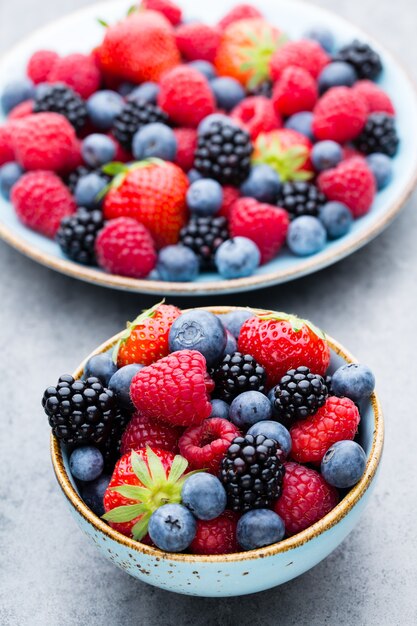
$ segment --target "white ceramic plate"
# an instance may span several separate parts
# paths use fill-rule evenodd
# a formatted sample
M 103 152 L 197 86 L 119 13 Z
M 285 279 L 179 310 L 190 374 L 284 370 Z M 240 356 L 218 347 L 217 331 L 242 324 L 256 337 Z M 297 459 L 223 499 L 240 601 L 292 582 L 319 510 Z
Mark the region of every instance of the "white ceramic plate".
M 251 277 L 226 281 L 214 273 L 203 274 L 197 281 L 190 283 L 173 283 L 133 279 L 107 274 L 98 269 L 87 268 L 63 258 L 56 243 L 27 229 L 18 222 L 10 203 L 0 199 L 0 236 L 23 253 L 46 266 L 79 279 L 109 287 L 144 293 L 171 295 L 198 295 L 230 293 L 255 289 L 288 281 L 319 270 L 349 255 L 370 241 L 391 223 L 412 191 L 417 180 L 417 99 L 414 87 L 403 69 L 387 50 L 358 28 L 339 17 L 316 6 L 297 0 L 257 0 L 256 4 L 269 20 L 276 24 L 294 38 L 300 37 L 308 27 L 318 24 L 326 25 L 334 32 L 338 46 L 357 37 L 369 42 L 382 56 L 385 71 L 379 83 L 390 95 L 397 111 L 397 126 L 401 141 L 398 154 L 393 161 L 394 176 L 391 184 L 376 196 L 371 212 L 355 222 L 350 233 L 341 239 L 327 244 L 323 251 L 310 257 L 300 258 L 284 252 L 271 262 L 262 267 Z M 63 54 L 78 51 L 87 52 L 100 42 L 104 30 L 97 21 L 98 16 L 111 24 L 121 18 L 132 4 L 131 0 L 117 0 L 91 6 L 53 23 L 31 35 L 0 60 L 0 91 L 10 79 L 23 75 L 28 57 L 37 49 L 51 48 Z M 237 0 L 212 0 L 208 3 L 197 5 L 191 0 L 179 0 L 186 15 L 200 18 L 214 24 Z

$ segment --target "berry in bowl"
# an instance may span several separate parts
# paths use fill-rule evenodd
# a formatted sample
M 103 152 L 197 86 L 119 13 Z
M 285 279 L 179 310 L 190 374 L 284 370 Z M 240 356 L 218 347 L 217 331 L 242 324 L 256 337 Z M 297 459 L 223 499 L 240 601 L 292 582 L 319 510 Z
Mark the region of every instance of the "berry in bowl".
M 51 451 L 55 473 L 75 520 L 102 553 L 130 574 L 159 587 L 181 593 L 205 596 L 228 596 L 248 594 L 277 586 L 303 573 L 330 554 L 353 529 L 370 497 L 383 448 L 383 418 L 374 390 L 375 378 L 368 367 L 358 364 L 343 347 L 306 320 L 278 312 L 224 307 L 186 310 L 162 303 L 143 313 L 123 331 L 102 345 L 71 375 L 62 375 L 56 385 L 46 388 L 42 403 L 52 428 Z

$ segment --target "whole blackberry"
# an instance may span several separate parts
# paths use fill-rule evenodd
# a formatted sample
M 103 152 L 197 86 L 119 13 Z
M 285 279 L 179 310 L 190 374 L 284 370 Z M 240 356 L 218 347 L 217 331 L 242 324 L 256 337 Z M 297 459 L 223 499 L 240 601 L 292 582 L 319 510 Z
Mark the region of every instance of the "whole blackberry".
M 68 86 L 61 84 L 44 85 L 35 97 L 33 109 L 33 113 L 46 112 L 53 112 L 61 114 L 68 119 L 77 132 L 83 129 L 87 120 L 87 109 L 86 104 L 82 98 Z
M 243 392 L 251 390 L 265 392 L 266 374 L 265 369 L 250 355 L 239 352 L 235 352 L 232 354 L 226 355 L 218 366 L 214 370 L 211 375 L 215 383 L 215 397 L 219 398 L 227 402 L 229 402 Z
M 314 414 L 325 402 L 328 395 L 328 388 L 323 377 L 317 374 L 311 373 L 309 368 L 304 366 L 299 366 L 298 368 L 288 370 L 274 389 L 274 413 L 285 425 L 289 425 L 293 422 L 300 419 L 305 419 L 309 416 Z
M 353 66 L 359 78 L 362 79 L 376 80 L 382 71 L 382 63 L 379 54 L 375 51 L 366 43 L 355 39 L 355 40 L 343 47 L 333 56 L 333 60 L 346 62 Z
M 61 375 L 56 386 L 49 387 L 45 390 L 42 401 L 42 405 L 47 415 L 54 436 L 64 443 L 74 447 L 87 444 L 100 445 L 105 441 L 111 431 L 117 410 L 113 392 L 105 388 L 96 377 L 90 377 L 85 380 L 76 380 L 70 375 Z
M 240 436 L 234 439 L 221 463 L 220 472 L 220 479 L 224 486 L 228 497 L 228 508 L 236 512 L 245 512 L 252 509 L 270 507 L 280 494 L 285 469 L 281 461 L 282 452 L 275 440 L 269 439 L 262 435 L 248 435 L 244 437 Z
M 223 184 L 238 186 L 247 178 L 250 168 L 250 159 L 253 149 L 250 137 L 248 133 L 234 124 L 220 119 L 212 122 L 199 134 L 197 148 L 195 154 L 194 168 L 206 177 L 214 179 Z
M 216 217 L 192 217 L 186 226 L 183 227 L 180 232 L 180 240 L 183 245 L 189 247 L 195 252 L 199 259 L 201 264 L 201 269 L 212 269 L 214 266 L 214 255 L 217 249 L 223 242 L 229 238 L 228 223 L 225 217 L 220 216 Z
M 56 236 L 56 241 L 66 256 L 75 261 L 84 265 L 96 265 L 95 248 L 95 242 L 97 234 L 104 227 L 104 219 L 101 210 L 94 210 L 90 211 L 82 207 L 72 215 L 63 218 Z
M 160 122 L 164 124 L 168 124 L 168 116 L 157 105 L 147 102 L 128 101 L 125 105 L 120 113 L 116 117 L 114 122 L 113 131 L 116 138 L 126 150 L 131 150 L 132 139 L 135 133 L 144 126 L 151 123 Z
M 394 116 L 379 112 L 369 114 L 365 127 L 354 142 L 355 147 L 363 153 L 368 155 L 374 153 L 382 153 L 391 157 L 395 155 L 397 151 L 399 143 L 399 139 L 396 130 Z
M 106 471 L 112 472 L 116 463 L 120 459 L 121 438 L 131 417 L 130 415 L 124 415 L 121 411 L 117 411 L 112 427 L 104 443 L 100 447 L 100 451 L 102 452 L 104 460 L 104 466 Z
M 248 96 L 263 96 L 268 98 L 272 98 L 273 84 L 270 80 L 265 80 L 254 87 L 248 90 Z
M 327 200 L 324 194 L 313 184 L 303 181 L 297 181 L 295 182 L 287 182 L 282 185 L 278 199 L 278 205 L 286 210 L 289 214 L 290 220 L 303 215 L 318 216 L 320 207 L 325 204 Z

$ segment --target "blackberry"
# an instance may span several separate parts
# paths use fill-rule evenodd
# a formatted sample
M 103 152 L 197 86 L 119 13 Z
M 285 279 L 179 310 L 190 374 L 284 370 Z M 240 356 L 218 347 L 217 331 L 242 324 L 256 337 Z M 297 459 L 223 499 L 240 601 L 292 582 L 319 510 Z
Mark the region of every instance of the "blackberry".
M 274 389 L 274 401 L 273 399 L 274 413 L 278 419 L 286 425 L 290 425 L 294 420 L 304 419 L 313 414 L 324 404 L 328 395 L 328 388 L 323 377 L 317 374 L 311 373 L 309 368 L 304 366 L 299 366 L 298 368 L 288 370 Z
M 229 238 L 228 223 L 225 217 L 219 216 L 217 217 L 192 217 L 187 225 L 182 228 L 180 232 L 180 240 L 183 245 L 192 249 L 198 257 L 201 264 L 201 269 L 210 269 L 214 268 L 214 256 L 217 249 L 223 242 Z
M 379 112 L 369 114 L 365 127 L 354 142 L 355 147 L 363 153 L 367 155 L 374 153 L 382 153 L 392 157 L 396 154 L 399 143 L 399 139 L 396 130 L 394 116 Z
M 105 471 L 112 472 L 116 463 L 120 457 L 121 439 L 131 416 L 123 414 L 122 412 L 118 411 L 116 415 L 111 429 L 104 443 L 100 446 L 100 450 L 103 454 Z
M 54 112 L 63 115 L 70 122 L 77 132 L 81 131 L 85 125 L 87 120 L 87 109 L 85 101 L 75 92 L 71 88 L 61 84 L 44 85 L 35 97 L 33 109 L 33 113 L 46 112 Z
M 265 80 L 254 87 L 248 90 L 248 96 L 263 96 L 268 98 L 272 97 L 273 88 L 273 84 L 270 80 Z
M 133 137 L 136 132 L 145 125 L 152 123 L 159 122 L 167 125 L 168 117 L 157 105 L 147 102 L 128 101 L 125 105 L 120 113 L 116 117 L 114 122 L 113 131 L 116 138 L 125 149 L 130 151 Z
M 382 63 L 379 54 L 366 43 L 355 39 L 355 40 L 343 47 L 333 56 L 333 60 L 346 62 L 353 66 L 359 78 L 362 79 L 376 80 L 382 72 Z
M 214 370 L 211 375 L 215 383 L 215 390 L 214 395 L 224 401 L 229 402 L 243 392 L 252 390 L 261 392 L 265 392 L 266 376 L 266 370 L 250 355 L 239 352 L 235 352 L 225 356 L 221 362 Z
M 253 149 L 249 134 L 234 124 L 220 119 L 212 122 L 199 134 L 197 148 L 195 154 L 194 168 L 205 177 L 214 179 L 223 184 L 238 186 L 248 177 L 250 169 L 250 159 Z
M 303 181 L 298 181 L 294 182 L 287 182 L 283 184 L 279 193 L 278 201 L 278 205 L 286 210 L 289 214 L 290 220 L 303 215 L 318 216 L 320 207 L 325 204 L 327 200 L 324 194 L 313 184 Z
M 56 236 L 56 241 L 66 256 L 75 261 L 84 265 L 96 265 L 95 248 L 95 242 L 97 234 L 104 227 L 104 219 L 101 210 L 94 210 L 90 211 L 82 207 L 80 207 L 75 214 L 64 217 L 61 221 L 59 229 Z
M 275 440 L 267 438 L 263 435 L 252 436 L 248 434 L 244 437 L 240 436 L 234 439 L 221 463 L 220 472 L 220 479 L 224 486 L 228 497 L 228 508 L 236 512 L 245 512 L 252 509 L 270 507 L 280 495 L 285 469 L 281 461 L 282 451 Z
M 117 410 L 113 392 L 104 387 L 96 377 L 90 377 L 85 380 L 76 380 L 70 375 L 61 375 L 56 386 L 49 387 L 45 390 L 42 401 L 42 405 L 47 415 L 54 436 L 64 443 L 70 446 L 77 446 L 89 444 L 98 445 L 103 444 L 110 432 L 116 415 Z

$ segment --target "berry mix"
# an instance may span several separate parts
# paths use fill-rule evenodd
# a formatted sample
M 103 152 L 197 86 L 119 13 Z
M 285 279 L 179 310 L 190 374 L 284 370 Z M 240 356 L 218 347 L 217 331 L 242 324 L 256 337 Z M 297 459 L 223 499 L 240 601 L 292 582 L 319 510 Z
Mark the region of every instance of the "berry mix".
M 358 482 L 366 469 L 366 454 L 357 441 L 360 411 L 374 390 L 375 379 L 368 367 L 358 364 L 343 365 L 328 377 L 330 351 L 324 334 L 310 322 L 282 313 L 257 314 L 246 308 L 219 315 L 199 308 L 182 312 L 175 306 L 160 303 L 142 314 L 129 325 L 112 350 L 90 357 L 79 381 L 66 374 L 45 391 L 42 403 L 54 435 L 68 453 L 70 471 L 86 504 L 114 528 L 129 537 L 168 552 L 184 552 L 201 555 L 225 554 L 267 546 L 304 530 L 329 513 L 352 486 Z
M 327 242 L 346 235 L 353 222 L 371 209 L 376 192 L 388 184 L 392 176 L 391 160 L 399 146 L 392 101 L 376 82 L 384 69 L 379 55 L 365 42 L 353 40 L 337 50 L 332 33 L 323 27 L 312 28 L 301 40 L 292 40 L 251 5 L 238 5 L 214 26 L 183 19 L 181 9 L 170 0 L 145 0 L 118 23 L 104 26 L 102 42 L 89 54 L 58 55 L 55 51 L 39 50 L 28 61 L 26 76 L 7 85 L 0 98 L 7 120 L 0 130 L 0 190 L 12 203 L 21 223 L 56 241 L 64 257 L 123 276 L 171 281 L 193 281 L 201 272 L 216 271 L 226 280 L 250 275 L 285 249 L 300 257 L 322 251 Z

